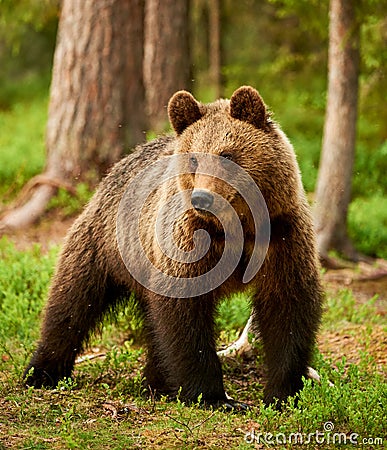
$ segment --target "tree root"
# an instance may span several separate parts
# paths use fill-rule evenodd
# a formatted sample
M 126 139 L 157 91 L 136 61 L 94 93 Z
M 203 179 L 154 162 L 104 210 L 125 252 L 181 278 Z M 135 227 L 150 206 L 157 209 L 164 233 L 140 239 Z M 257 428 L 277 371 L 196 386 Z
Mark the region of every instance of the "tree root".
M 328 269 L 339 270 L 337 269 L 355 268 L 357 263 L 364 262 L 368 264 L 372 264 L 377 260 L 356 250 L 350 238 L 346 235 L 331 241 L 328 249 L 326 242 L 326 239 L 320 239 L 320 244 L 318 250 L 321 264 L 324 268 Z M 336 250 L 340 256 L 338 257 L 333 257 L 328 255 L 328 250 Z
M 63 188 L 70 192 L 72 195 L 76 195 L 76 191 L 73 186 L 57 178 L 45 174 L 41 174 L 32 178 L 24 187 L 16 200 L 10 207 L 3 211 L 0 220 L 0 235 L 4 234 L 10 231 L 27 227 L 33 224 L 45 213 L 47 205 L 50 200 L 56 193 L 59 188 Z

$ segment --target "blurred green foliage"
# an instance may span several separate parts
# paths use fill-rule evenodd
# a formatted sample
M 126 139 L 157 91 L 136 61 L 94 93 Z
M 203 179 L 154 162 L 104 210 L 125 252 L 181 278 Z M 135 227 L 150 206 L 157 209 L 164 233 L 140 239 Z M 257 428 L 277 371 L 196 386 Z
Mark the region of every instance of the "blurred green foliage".
M 376 194 L 369 197 L 359 197 L 354 199 L 350 205 L 348 214 L 349 232 L 359 251 L 372 256 L 387 259 L 387 195 Z
M 59 0 L 0 0 L 0 110 L 11 108 L 15 102 L 29 100 L 37 95 L 35 89 L 47 91 L 50 79 L 50 74 L 58 22 Z
M 0 39 L 4 40 L 6 44 L 12 48 L 13 53 L 18 53 L 23 43 L 29 30 L 33 30 L 37 32 L 41 32 L 46 35 L 51 35 L 54 29 L 55 31 L 61 0 L 0 0 L 0 8 L 1 12 L 0 21 Z
M 306 189 L 310 192 L 314 190 L 318 168 L 325 112 L 327 75 L 328 35 L 328 3 L 317 0 L 244 0 L 238 1 L 222 0 L 221 20 L 222 36 L 222 70 L 224 85 L 224 95 L 229 96 L 239 85 L 250 84 L 258 89 L 295 147 Z M 7 203 L 30 177 L 42 170 L 45 162 L 44 137 L 48 92 L 59 12 L 60 0 L 0 0 L 0 198 Z M 381 228 L 386 221 L 379 206 L 384 204 L 387 188 L 387 109 L 384 104 L 387 93 L 387 78 L 385 74 L 385 63 L 387 59 L 387 3 L 374 0 L 357 1 L 358 17 L 362 25 L 360 93 L 357 145 L 352 191 L 354 200 L 349 216 L 351 234 L 364 252 L 387 256 L 387 239 Z M 210 84 L 208 55 L 209 35 L 204 31 L 209 29 L 208 2 L 204 0 L 192 0 L 191 45 L 195 95 L 202 101 L 213 101 L 215 89 Z M 62 193 L 57 206 L 66 201 L 67 196 Z M 74 209 L 77 201 L 68 207 Z M 367 218 L 373 223 L 364 223 Z
M 44 137 L 45 123 L 47 119 L 47 95 L 36 82 L 31 84 L 39 93 L 36 98 L 30 100 L 30 101 L 14 103 L 10 109 L 6 111 L 0 111 L 0 199 L 7 202 L 12 199 L 25 183 L 30 178 L 40 172 L 43 168 L 45 161 Z M 22 89 L 26 89 L 26 84 L 24 84 Z

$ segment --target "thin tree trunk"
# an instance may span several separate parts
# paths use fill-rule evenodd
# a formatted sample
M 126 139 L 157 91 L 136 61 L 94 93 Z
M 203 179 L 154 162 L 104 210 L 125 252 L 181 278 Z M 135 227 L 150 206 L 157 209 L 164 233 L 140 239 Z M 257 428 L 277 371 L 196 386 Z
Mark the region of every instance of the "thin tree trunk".
M 133 0 L 129 2 L 120 0 L 64 0 L 59 24 L 57 42 L 54 58 L 46 137 L 47 157 L 45 175 L 47 179 L 55 179 L 56 183 L 75 184 L 81 180 L 98 180 L 106 170 L 136 143 L 144 139 L 145 123 L 145 98 L 142 75 L 144 0 Z M 29 225 L 43 213 L 50 198 L 57 191 L 51 186 L 39 185 L 28 203 L 8 213 L 0 222 L 0 228 L 17 228 Z
M 145 38 L 144 61 L 144 80 L 146 91 L 147 110 L 150 126 L 154 131 L 159 131 L 165 128 L 167 121 L 167 115 L 166 106 L 173 93 L 181 89 L 190 89 L 190 58 L 189 35 L 189 0 L 146 0 L 145 15 Z
M 354 160 L 358 95 L 359 65 L 360 56 L 359 45 L 359 24 L 356 18 L 355 2 L 348 0 L 331 0 L 330 11 L 328 97 L 321 158 L 316 191 L 316 198 L 315 219 L 319 251 L 323 260 L 327 258 L 329 250 L 336 249 L 344 256 L 350 259 L 357 259 L 357 254 L 347 234 L 347 215 L 348 207 L 351 197 L 351 183 Z
M 222 97 L 223 93 L 223 84 L 221 68 L 221 0 L 209 0 L 208 8 L 209 6 L 209 65 L 211 82 L 215 91 L 215 97 L 218 98 Z

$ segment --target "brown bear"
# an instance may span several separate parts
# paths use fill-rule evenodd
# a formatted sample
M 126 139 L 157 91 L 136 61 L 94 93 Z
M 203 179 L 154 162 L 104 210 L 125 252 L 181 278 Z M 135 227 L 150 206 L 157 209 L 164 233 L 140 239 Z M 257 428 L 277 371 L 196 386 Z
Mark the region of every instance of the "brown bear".
M 176 135 L 163 137 L 142 145 L 114 166 L 67 235 L 52 282 L 38 346 L 25 372 L 27 386 L 55 386 L 60 379 L 71 375 L 75 359 L 105 314 L 112 311 L 134 292 L 139 310 L 143 314 L 147 349 L 147 359 L 144 375 L 145 385 L 154 391 L 174 397 L 178 392 L 185 401 L 197 401 L 200 394 L 203 402 L 216 405 L 231 403 L 224 390 L 221 365 L 216 352 L 216 332 L 214 320 L 219 302 L 231 293 L 247 289 L 252 298 L 253 320 L 262 337 L 268 374 L 264 397 L 266 405 L 278 399 L 278 405 L 301 389 L 310 363 L 322 309 L 322 293 L 312 220 L 292 146 L 277 124 L 272 120 L 259 93 L 251 87 L 244 86 L 235 91 L 230 100 L 222 100 L 209 104 L 201 104 L 187 91 L 178 91 L 171 99 L 168 106 L 169 119 Z M 260 191 L 264 204 L 257 197 L 247 198 L 254 191 Z M 226 252 L 228 263 L 216 270 Z M 205 278 L 208 273 L 216 273 L 211 279 Z M 261 255 L 254 257 L 256 247 Z

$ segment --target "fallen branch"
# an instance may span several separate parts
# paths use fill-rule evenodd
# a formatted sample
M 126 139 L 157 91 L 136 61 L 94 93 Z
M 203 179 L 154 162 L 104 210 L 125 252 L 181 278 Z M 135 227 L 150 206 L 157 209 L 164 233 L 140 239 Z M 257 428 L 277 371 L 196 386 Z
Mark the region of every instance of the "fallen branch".
M 104 358 L 106 357 L 106 353 L 98 353 L 94 354 L 89 354 L 81 356 L 76 359 L 75 364 L 80 364 L 86 361 L 88 361 L 99 358 Z
M 244 330 L 238 339 L 225 349 L 217 352 L 218 356 L 221 358 L 237 355 L 239 356 L 247 352 L 251 349 L 251 345 L 248 340 L 248 334 L 252 327 L 252 316 L 250 316 L 248 321 L 245 326 Z M 307 372 L 307 377 L 316 381 L 320 384 L 321 380 L 319 375 L 316 370 L 311 367 L 308 367 Z M 334 386 L 329 380 L 328 383 L 330 386 Z M 258 339 L 259 333 L 255 333 Z

